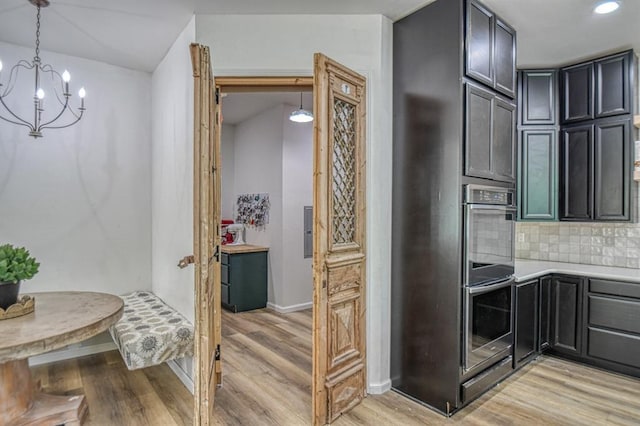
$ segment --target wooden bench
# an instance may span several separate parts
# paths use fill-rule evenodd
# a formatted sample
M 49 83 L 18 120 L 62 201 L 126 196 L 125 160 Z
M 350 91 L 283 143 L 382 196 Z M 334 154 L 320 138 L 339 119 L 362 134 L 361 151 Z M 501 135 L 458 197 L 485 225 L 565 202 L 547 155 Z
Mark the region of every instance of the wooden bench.
M 159 297 L 148 291 L 138 291 L 122 296 L 124 303 L 124 312 L 122 318 L 113 326 L 109 330 L 112 337 L 121 354 L 128 369 L 132 370 L 160 364 L 167 361 L 193 355 L 194 345 L 194 329 L 192 324 L 182 315 L 162 301 Z

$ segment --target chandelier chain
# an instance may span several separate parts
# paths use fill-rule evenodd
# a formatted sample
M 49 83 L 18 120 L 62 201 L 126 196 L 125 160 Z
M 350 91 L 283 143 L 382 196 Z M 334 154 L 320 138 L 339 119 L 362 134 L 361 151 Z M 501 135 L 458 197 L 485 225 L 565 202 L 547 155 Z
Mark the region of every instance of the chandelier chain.
M 41 8 L 39 4 L 37 7 L 37 13 L 36 34 L 36 45 L 35 56 L 34 60 L 38 62 L 40 62 L 40 56 L 39 58 L 40 48 L 40 28 Z

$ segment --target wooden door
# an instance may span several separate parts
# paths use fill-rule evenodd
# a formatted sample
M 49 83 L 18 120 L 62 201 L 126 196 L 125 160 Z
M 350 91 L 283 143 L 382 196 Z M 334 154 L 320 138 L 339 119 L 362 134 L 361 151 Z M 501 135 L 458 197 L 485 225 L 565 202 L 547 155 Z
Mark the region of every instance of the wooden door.
M 216 386 L 221 383 L 220 344 L 221 337 L 220 256 L 220 179 L 218 163 L 220 156 L 219 138 L 217 138 L 218 112 L 209 47 L 193 43 L 190 48 L 192 61 L 195 93 L 194 98 L 194 246 L 195 268 L 195 351 L 196 363 L 194 383 L 195 390 L 194 395 L 195 406 L 194 425 L 200 426 L 213 424 L 213 411 Z
M 315 54 L 314 59 L 314 112 L 316 120 L 314 131 L 314 237 L 313 358 L 312 409 L 314 426 L 329 423 L 361 402 L 366 395 L 365 279 L 365 192 L 366 164 L 365 160 L 366 82 L 365 78 L 321 54 Z

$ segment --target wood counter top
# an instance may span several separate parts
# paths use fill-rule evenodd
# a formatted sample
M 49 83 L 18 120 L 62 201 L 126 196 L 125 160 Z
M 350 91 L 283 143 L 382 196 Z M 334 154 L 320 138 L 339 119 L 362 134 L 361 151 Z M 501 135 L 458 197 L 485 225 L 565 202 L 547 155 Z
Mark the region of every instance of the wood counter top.
M 269 250 L 269 248 L 264 246 L 253 245 L 247 244 L 242 245 L 222 245 L 221 248 L 222 253 L 231 254 L 251 253 L 258 252 L 264 252 Z

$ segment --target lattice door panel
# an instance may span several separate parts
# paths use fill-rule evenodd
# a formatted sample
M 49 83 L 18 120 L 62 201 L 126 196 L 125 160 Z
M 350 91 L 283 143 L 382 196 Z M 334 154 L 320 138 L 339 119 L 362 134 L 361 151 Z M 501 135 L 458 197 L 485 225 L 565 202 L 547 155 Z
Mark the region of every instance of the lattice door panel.
M 357 135 L 356 122 L 356 106 L 340 99 L 334 99 L 333 106 L 334 126 L 333 135 L 333 244 L 344 244 L 353 242 L 356 228 L 356 139 Z
M 314 336 L 313 383 L 313 418 L 315 426 L 331 422 L 360 403 L 366 395 L 366 348 L 365 327 L 366 305 L 365 292 L 366 288 L 365 233 L 365 81 L 363 77 L 322 55 L 315 54 L 314 97 L 316 120 L 314 147 Z

